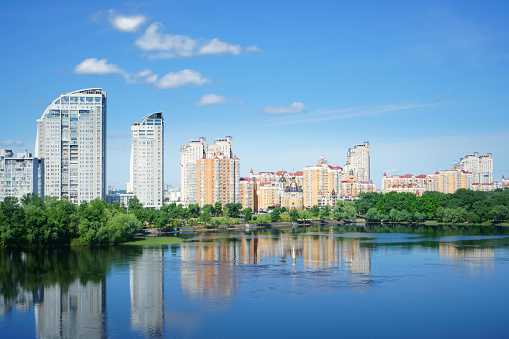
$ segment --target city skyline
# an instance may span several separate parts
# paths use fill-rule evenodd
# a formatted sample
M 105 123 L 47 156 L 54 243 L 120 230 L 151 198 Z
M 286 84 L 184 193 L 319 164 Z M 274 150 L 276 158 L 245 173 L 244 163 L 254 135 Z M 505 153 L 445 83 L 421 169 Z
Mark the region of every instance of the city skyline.
M 383 174 L 430 173 L 450 168 L 453 162 L 470 153 L 493 154 L 493 181 L 509 174 L 509 125 L 506 118 L 509 63 L 508 29 L 505 17 L 509 5 L 502 1 L 493 1 L 489 7 L 480 2 L 465 4 L 459 1 L 410 4 L 394 2 L 359 4 L 318 3 L 313 7 L 293 2 L 245 4 L 225 1 L 217 5 L 198 2 L 152 3 L 114 3 L 81 5 L 57 2 L 50 6 L 32 1 L 28 7 L 9 2 L 0 15 L 3 34 L 1 40 L 10 52 L 2 55 L 2 91 L 7 99 L 3 105 L 0 148 L 36 153 L 36 121 L 52 101 L 61 94 L 88 88 L 101 88 L 108 93 L 107 158 L 107 184 L 122 188 L 129 181 L 130 125 L 149 112 L 165 111 L 165 184 L 180 185 L 179 148 L 190 140 L 203 136 L 210 140 L 228 134 L 235 138 L 235 155 L 242 159 L 241 176 L 247 177 L 252 168 L 255 172 L 284 170 L 297 171 L 316 162 L 322 154 L 334 165 L 345 166 L 347 149 L 369 140 L 371 179 L 379 188 Z

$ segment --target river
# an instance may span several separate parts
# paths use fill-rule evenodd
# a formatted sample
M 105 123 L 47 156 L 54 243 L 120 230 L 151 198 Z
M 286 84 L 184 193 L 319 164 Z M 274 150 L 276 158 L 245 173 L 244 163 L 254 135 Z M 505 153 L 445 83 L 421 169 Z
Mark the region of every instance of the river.
M 509 305 L 509 229 L 500 227 L 478 227 L 379 225 L 367 226 L 346 225 L 342 226 L 194 234 L 179 245 L 163 246 L 117 246 L 93 248 L 71 248 L 13 251 L 0 251 L 0 337 L 5 338 L 123 338 L 127 337 L 244 338 L 322 337 L 391 338 L 425 337 L 506 338 L 509 332 L 506 311 Z

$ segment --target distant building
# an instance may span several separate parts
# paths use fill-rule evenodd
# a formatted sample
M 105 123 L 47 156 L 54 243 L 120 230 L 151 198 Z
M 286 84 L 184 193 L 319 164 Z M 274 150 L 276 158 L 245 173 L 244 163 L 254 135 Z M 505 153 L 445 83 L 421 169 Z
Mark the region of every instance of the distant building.
M 357 173 L 358 178 L 357 181 L 366 182 L 370 182 L 370 149 L 369 142 L 365 142 L 362 144 L 358 144 L 354 147 L 349 149 L 347 155 L 347 162 L 344 167 L 344 171 L 350 175 Z
M 330 166 L 322 155 L 316 166 L 308 166 L 303 169 L 303 205 L 307 207 L 311 207 L 315 205 L 322 206 L 326 205 L 335 206 L 336 198 L 341 195 L 341 184 L 343 180 L 343 169 L 338 166 Z
M 254 211 L 258 211 L 257 183 L 257 180 L 254 178 L 239 178 L 239 200 L 238 202 L 242 204 L 243 208 L 249 207 Z
M 220 201 L 223 205 L 229 203 L 237 203 L 239 200 L 240 160 L 235 156 L 232 158 L 222 155 L 222 153 L 214 153 L 215 157 L 211 159 L 201 159 L 197 160 L 197 166 L 196 171 L 197 175 L 197 203 L 201 206 L 208 204 L 214 204 Z
M 20 199 L 25 195 L 29 193 L 35 194 L 42 198 L 44 197 L 44 163 L 43 159 L 34 158 L 30 152 L 19 153 L 15 156 L 11 150 L 0 149 L 0 201 L 2 201 L 7 197 L 11 196 Z
M 144 207 L 159 208 L 163 206 L 164 200 L 163 190 L 164 170 L 164 125 L 162 112 L 158 112 L 146 115 L 141 123 L 134 123 L 131 127 L 131 154 L 130 187 Z
M 184 205 L 194 204 L 197 203 L 197 186 L 196 168 L 197 160 L 206 158 L 206 139 L 202 137 L 201 138 L 189 140 L 188 145 L 181 145 L 180 156 L 180 169 L 181 191 L 181 199 Z
M 116 201 L 117 201 L 121 204 L 126 207 L 128 206 L 129 200 L 136 197 L 136 195 L 132 193 L 115 193 L 113 194 L 107 194 L 105 198 L 105 200 L 108 204 L 112 204 Z
M 106 93 L 100 88 L 90 88 L 63 94 L 51 102 L 37 122 L 37 133 L 35 158 L 44 159 L 44 195 L 60 199 L 64 196 L 68 196 L 71 201 L 77 204 L 83 201 L 90 201 L 97 198 L 104 198 L 106 193 Z
M 473 183 L 488 184 L 493 183 L 493 160 L 491 152 L 485 155 L 479 155 L 476 151 L 475 153 L 467 155 L 463 158 L 461 158 L 458 164 L 459 168 L 467 172 L 471 172 L 473 175 Z

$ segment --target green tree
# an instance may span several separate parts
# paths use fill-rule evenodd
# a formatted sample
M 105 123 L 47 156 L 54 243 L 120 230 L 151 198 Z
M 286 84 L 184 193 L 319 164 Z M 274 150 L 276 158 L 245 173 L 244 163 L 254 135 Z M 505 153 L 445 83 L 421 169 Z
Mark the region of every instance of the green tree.
M 271 222 L 271 215 L 267 213 L 268 214 L 263 214 L 258 217 L 256 221 L 257 221 L 257 224 L 264 225 L 270 224 Z
M 24 244 L 24 228 L 25 222 L 24 217 L 24 210 L 18 203 L 18 199 L 15 197 L 6 197 L 0 204 L 0 247 L 11 246 L 19 246 Z
M 291 221 L 295 221 L 299 219 L 299 211 L 296 209 L 291 209 L 289 212 L 289 216 Z
M 205 224 L 210 222 L 212 219 L 210 214 L 208 210 L 206 210 L 202 212 L 199 218 L 199 221 L 204 222 Z
M 319 217 L 320 219 L 324 219 L 328 217 L 330 214 L 330 207 L 328 206 L 323 206 L 319 211 Z
M 366 220 L 371 221 L 380 221 L 381 219 L 381 217 L 376 207 L 371 207 L 365 214 L 364 216 Z
M 216 202 L 214 206 L 214 212 L 215 216 L 219 216 L 223 214 L 223 207 L 221 202 Z
M 135 197 L 130 199 L 129 198 L 128 205 L 128 210 L 129 212 L 137 210 L 141 210 L 143 207 L 143 205 L 142 205 L 137 197 Z
M 497 205 L 493 207 L 490 213 L 490 217 L 494 220 L 496 221 L 500 221 L 508 219 L 509 215 L 509 210 L 506 206 L 502 205 Z
M 319 207 L 316 205 L 312 206 L 309 210 L 309 211 L 313 217 L 318 217 L 319 215 Z
M 273 210 L 270 214 L 270 218 L 272 222 L 276 222 L 281 220 L 281 215 L 280 217 L 281 211 L 281 209 L 279 205 L 277 206 L 275 206 Z
M 190 204 L 187 209 L 189 213 L 192 218 L 198 218 L 200 215 L 200 208 L 198 204 Z
M 251 220 L 252 216 L 252 209 L 249 207 L 248 207 L 243 210 L 244 217 L 246 221 L 246 222 L 250 220 Z

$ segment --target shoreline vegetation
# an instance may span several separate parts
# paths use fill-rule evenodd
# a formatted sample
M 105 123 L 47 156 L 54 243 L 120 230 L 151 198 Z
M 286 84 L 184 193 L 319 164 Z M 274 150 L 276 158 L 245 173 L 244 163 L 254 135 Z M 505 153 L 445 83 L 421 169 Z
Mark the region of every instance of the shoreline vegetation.
M 228 229 L 267 227 L 313 226 L 331 224 L 360 223 L 402 224 L 447 225 L 509 226 L 509 188 L 486 192 L 472 191 L 461 189 L 452 194 L 445 194 L 437 192 L 425 192 L 421 197 L 410 193 L 366 193 L 361 195 L 358 200 L 350 201 L 338 200 L 335 207 L 325 206 L 314 206 L 308 209 L 300 210 L 274 206 L 268 212 L 254 215 L 251 208 L 242 209 L 242 205 L 237 203 L 206 205 L 201 208 L 196 204 L 191 204 L 186 208 L 175 203 L 163 206 L 159 210 L 144 208 L 137 198 L 130 199 L 128 206 L 116 202 L 110 205 L 101 198 L 75 205 L 65 197 L 60 200 L 53 198 L 42 199 L 36 195 L 28 194 L 19 201 L 13 197 L 7 197 L 0 204 L 0 248 L 32 248 L 67 245 L 78 246 L 88 246 L 122 244 L 165 244 L 178 243 L 183 240 L 177 237 L 135 237 L 143 231 L 149 233 L 170 232 L 184 235 L 188 232 Z M 158 238 L 173 238 L 174 240 L 153 240 Z

